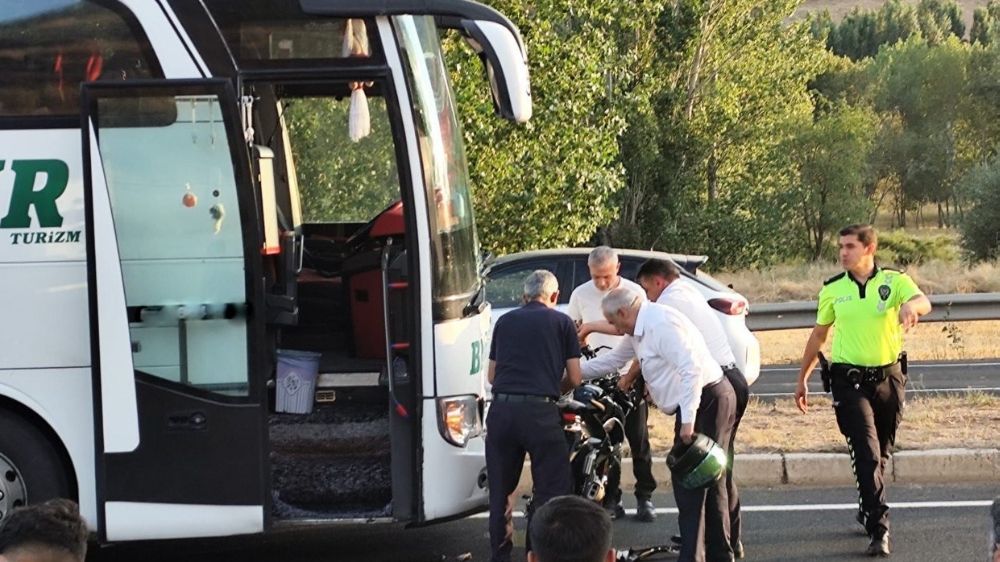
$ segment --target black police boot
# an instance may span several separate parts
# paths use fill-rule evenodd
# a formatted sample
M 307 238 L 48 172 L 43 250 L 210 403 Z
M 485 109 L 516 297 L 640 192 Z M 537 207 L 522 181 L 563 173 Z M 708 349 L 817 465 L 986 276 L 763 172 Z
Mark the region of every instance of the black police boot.
M 888 557 L 890 554 L 890 540 L 888 531 L 881 531 L 874 534 L 868 547 L 866 553 L 870 556 Z
M 649 498 L 637 498 L 637 511 L 636 518 L 642 522 L 653 522 L 656 518 L 655 507 Z

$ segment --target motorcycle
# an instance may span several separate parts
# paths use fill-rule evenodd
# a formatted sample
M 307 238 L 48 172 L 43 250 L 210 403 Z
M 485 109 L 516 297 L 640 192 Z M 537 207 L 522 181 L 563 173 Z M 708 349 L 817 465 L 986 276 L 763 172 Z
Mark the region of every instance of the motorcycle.
M 599 503 L 603 501 L 608 477 L 612 469 L 620 468 L 621 458 L 621 446 L 625 439 L 625 421 L 640 399 L 637 390 L 622 391 L 618 386 L 620 375 L 614 373 L 586 381 L 586 382 L 558 402 L 562 418 L 569 451 L 574 487 L 574 494 Z M 581 352 L 590 359 L 605 346 L 592 350 L 586 347 Z
M 620 376 L 617 372 L 587 381 L 558 402 L 564 425 L 564 429 L 569 447 L 574 488 L 574 494 L 599 503 L 603 503 L 608 477 L 612 469 L 621 469 L 621 446 L 625 439 L 625 420 L 642 399 L 644 389 L 641 381 L 626 392 L 618 387 Z M 679 547 L 674 544 L 616 549 L 616 562 L 631 562 L 675 559 L 679 552 Z M 585 358 L 591 359 L 608 346 L 601 346 L 593 350 L 586 346 L 580 350 Z

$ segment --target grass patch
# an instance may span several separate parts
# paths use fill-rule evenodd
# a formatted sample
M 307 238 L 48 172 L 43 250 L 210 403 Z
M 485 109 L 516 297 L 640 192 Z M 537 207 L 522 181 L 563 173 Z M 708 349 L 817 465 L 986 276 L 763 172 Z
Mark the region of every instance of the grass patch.
M 922 322 L 903 337 L 910 361 L 932 361 L 993 358 L 997 356 L 997 335 L 1000 331 L 1000 320 L 953 322 Z M 761 360 L 764 365 L 798 364 L 812 328 L 754 332 L 761 346 Z M 835 327 L 828 338 L 824 351 L 829 357 L 829 348 L 834 336 Z
M 996 448 L 1000 442 L 995 429 L 1000 423 L 1000 397 L 984 393 L 913 397 L 907 401 L 902 422 L 897 432 L 896 450 L 920 450 L 950 448 Z M 752 398 L 737 437 L 736 448 L 737 453 L 846 452 L 845 440 L 837 428 L 829 394 L 810 395 L 810 410 L 806 415 L 798 411 L 791 399 L 766 402 Z M 655 455 L 660 456 L 667 454 L 673 441 L 674 418 L 651 408 L 649 420 L 650 442 Z
M 712 272 L 713 276 L 723 283 L 731 286 L 750 300 L 752 311 L 753 303 L 801 301 L 815 301 L 825 279 L 844 271 L 839 264 L 832 262 L 814 262 L 805 264 L 778 265 L 765 270 L 746 270 L 734 272 Z M 1000 263 L 986 262 L 971 265 L 949 260 L 931 260 L 921 264 L 909 266 L 905 269 L 926 294 L 942 294 L 1000 292 Z

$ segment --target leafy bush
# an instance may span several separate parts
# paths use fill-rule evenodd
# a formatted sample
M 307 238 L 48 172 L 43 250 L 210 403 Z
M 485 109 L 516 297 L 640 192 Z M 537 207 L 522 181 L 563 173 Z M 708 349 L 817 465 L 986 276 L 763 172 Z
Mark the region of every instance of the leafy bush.
M 975 260 L 990 260 L 1000 258 L 1000 157 L 974 169 L 963 178 L 958 187 L 958 191 L 963 200 L 971 204 L 960 222 L 960 228 L 962 232 L 962 244 Z
M 897 230 L 880 233 L 877 254 L 879 263 L 892 264 L 901 266 L 918 265 L 934 260 L 939 261 L 956 261 L 962 256 L 954 238 L 946 235 L 942 235 L 918 237 L 902 230 Z

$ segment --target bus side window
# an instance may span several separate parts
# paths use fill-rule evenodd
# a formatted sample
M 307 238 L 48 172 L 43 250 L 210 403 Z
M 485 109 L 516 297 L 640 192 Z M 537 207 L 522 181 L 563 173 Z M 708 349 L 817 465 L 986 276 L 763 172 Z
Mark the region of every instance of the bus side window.
M 79 114 L 79 84 L 86 81 L 115 80 L 163 77 L 148 40 L 135 20 L 124 12 L 117 12 L 91 0 L 60 0 L 55 2 L 17 2 L 0 13 L 0 76 L 4 77 L 0 90 L 0 117 L 45 116 L 70 116 Z

